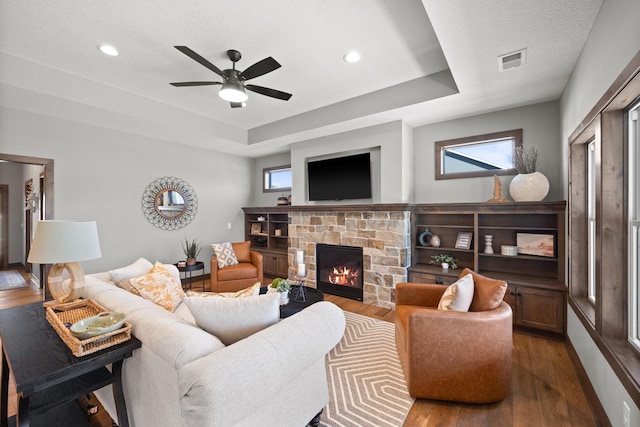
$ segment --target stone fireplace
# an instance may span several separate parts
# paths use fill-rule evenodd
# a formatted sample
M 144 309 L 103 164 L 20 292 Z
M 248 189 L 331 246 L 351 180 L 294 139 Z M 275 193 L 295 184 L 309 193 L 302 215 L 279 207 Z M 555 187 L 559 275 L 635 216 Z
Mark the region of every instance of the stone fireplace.
M 386 308 L 393 308 L 395 304 L 394 285 L 407 280 L 407 272 L 411 262 L 410 213 L 406 204 L 392 205 L 295 206 L 290 207 L 289 244 L 289 266 L 295 266 L 297 250 L 304 251 L 304 261 L 307 271 L 306 286 L 317 287 L 316 244 L 349 246 L 362 249 L 362 300 L 367 303 Z M 293 279 L 294 273 L 292 269 L 289 276 Z

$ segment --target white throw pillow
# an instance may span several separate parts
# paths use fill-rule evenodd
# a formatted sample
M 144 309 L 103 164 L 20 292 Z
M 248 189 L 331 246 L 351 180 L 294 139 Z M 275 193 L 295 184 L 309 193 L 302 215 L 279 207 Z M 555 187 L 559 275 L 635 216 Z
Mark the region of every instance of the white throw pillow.
M 117 286 L 134 294 L 139 295 L 136 289 L 131 286 L 129 282 L 129 279 L 145 275 L 153 268 L 153 264 L 149 261 L 141 257 L 133 263 L 127 266 L 117 269 L 109 271 L 112 280 Z
M 236 255 L 232 245 L 229 241 L 225 243 L 217 243 L 211 244 L 212 249 L 216 255 L 218 264 L 218 268 L 223 268 L 228 266 L 235 265 L 239 263 Z
M 438 306 L 438 310 L 449 310 L 463 312 L 469 311 L 469 308 L 473 299 L 474 291 L 474 283 L 472 274 L 467 274 L 448 287 L 440 300 Z
M 217 298 L 187 297 L 184 302 L 190 310 L 198 326 L 217 337 L 226 345 L 230 345 L 278 322 L 280 314 L 280 294 L 266 294 L 239 298 Z

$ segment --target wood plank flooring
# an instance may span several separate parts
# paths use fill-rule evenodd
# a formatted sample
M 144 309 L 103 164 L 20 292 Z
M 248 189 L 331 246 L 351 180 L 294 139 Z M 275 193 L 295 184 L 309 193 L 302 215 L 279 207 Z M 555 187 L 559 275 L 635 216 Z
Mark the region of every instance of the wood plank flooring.
M 496 427 L 519 426 L 546 427 L 587 427 L 600 425 L 594 414 L 592 409 L 580 384 L 564 343 L 515 332 L 513 336 L 513 370 L 512 393 L 500 403 L 479 405 L 443 402 L 424 399 L 417 399 L 406 419 L 404 427 L 467 426 L 485 426 Z M 325 300 L 333 302 L 344 310 L 386 321 L 393 322 L 395 318 L 395 311 L 325 294 Z
M 417 398 L 406 420 L 404 427 L 486 426 L 495 427 L 521 426 L 544 427 L 587 427 L 599 425 L 582 389 L 564 343 L 518 333 L 514 333 L 513 348 L 513 381 L 511 394 L 502 402 L 486 405 L 476 405 L 442 402 Z M 331 295 L 325 295 L 325 299 L 334 303 L 344 310 L 390 322 L 394 321 L 395 311 Z M 32 284 L 28 288 L 0 291 L 0 309 L 43 300 L 40 289 Z M 92 427 L 111 427 L 111 419 L 102 407 L 97 414 L 88 418 Z M 15 388 L 10 383 L 9 400 L 9 415 L 15 414 L 16 408 Z

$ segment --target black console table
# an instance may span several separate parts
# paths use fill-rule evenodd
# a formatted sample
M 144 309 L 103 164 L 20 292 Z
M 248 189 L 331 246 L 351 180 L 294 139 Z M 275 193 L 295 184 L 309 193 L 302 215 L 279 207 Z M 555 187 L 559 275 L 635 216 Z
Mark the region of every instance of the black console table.
M 0 427 L 15 426 L 21 427 L 34 426 L 64 426 L 89 425 L 75 399 L 112 383 L 118 416 L 119 427 L 128 427 L 128 420 L 122 386 L 121 375 L 123 360 L 131 356 L 133 351 L 141 346 L 141 342 L 132 336 L 130 340 L 82 357 L 75 357 L 46 319 L 46 312 L 41 302 L 0 310 L 0 338 L 2 342 L 2 356 L 0 418 Z M 17 415 L 8 419 L 8 385 L 10 372 L 14 377 L 18 401 Z M 111 372 L 105 367 L 112 363 Z

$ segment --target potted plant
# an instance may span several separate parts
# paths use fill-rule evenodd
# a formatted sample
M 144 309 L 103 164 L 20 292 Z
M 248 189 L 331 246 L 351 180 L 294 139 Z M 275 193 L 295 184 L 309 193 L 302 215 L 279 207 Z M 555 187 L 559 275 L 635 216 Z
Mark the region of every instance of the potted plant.
M 450 255 L 446 254 L 440 254 L 438 255 L 433 255 L 431 261 L 430 259 L 429 264 L 438 264 L 442 266 L 443 270 L 448 270 L 449 268 L 453 269 L 457 269 L 457 259 Z
M 274 289 L 275 291 L 280 293 L 281 304 L 282 303 L 286 302 L 291 286 L 290 282 L 286 279 L 280 278 L 274 278 L 271 284 L 270 288 Z
M 197 257 L 201 250 L 201 247 L 195 239 L 191 241 L 185 238 L 185 240 L 182 246 L 184 253 L 186 257 L 187 265 L 190 266 L 195 265 Z
M 526 148 L 519 146 L 514 149 L 514 162 L 518 173 L 511 182 L 509 187 L 511 196 L 515 201 L 540 201 L 544 199 L 548 193 L 549 189 L 549 183 L 546 177 L 541 173 L 537 171 L 537 167 L 538 153 L 536 148 L 532 146 Z

